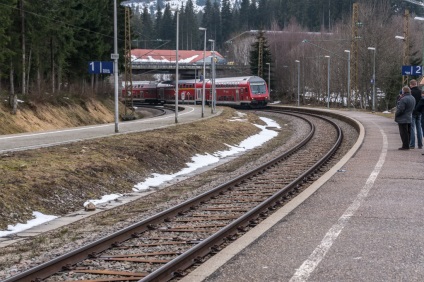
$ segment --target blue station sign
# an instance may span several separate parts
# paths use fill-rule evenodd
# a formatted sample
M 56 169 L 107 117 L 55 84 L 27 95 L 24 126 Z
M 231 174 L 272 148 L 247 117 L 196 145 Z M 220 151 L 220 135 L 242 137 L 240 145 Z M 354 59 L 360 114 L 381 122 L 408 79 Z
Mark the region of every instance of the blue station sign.
M 90 63 L 89 61 L 88 70 L 89 74 L 113 74 L 113 62 L 111 61 L 91 61 Z
M 402 75 L 418 75 L 418 76 L 423 74 L 423 67 L 421 66 L 402 66 Z

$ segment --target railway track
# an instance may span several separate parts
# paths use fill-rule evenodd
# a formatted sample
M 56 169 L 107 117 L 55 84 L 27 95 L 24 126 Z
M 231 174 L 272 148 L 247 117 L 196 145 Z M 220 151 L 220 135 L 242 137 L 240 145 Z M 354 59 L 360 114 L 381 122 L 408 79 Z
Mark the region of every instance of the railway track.
M 342 130 L 331 120 L 315 116 L 305 118 L 303 114 L 291 114 L 307 121 L 310 125 L 310 131 L 303 141 L 290 150 L 265 164 L 194 198 L 95 242 L 10 278 L 4 281 L 69 281 L 74 280 L 87 281 L 166 281 L 183 275 L 186 269 L 201 262 L 205 256 L 218 252 L 222 245 L 233 240 L 254 226 L 275 209 L 289 200 L 303 184 L 313 178 L 336 151 L 342 140 Z
M 135 108 L 135 111 L 142 114 L 144 116 L 142 117 L 149 118 L 156 117 L 164 115 L 167 113 L 167 108 L 163 107 L 156 106 L 152 105 L 144 104 L 134 104 Z

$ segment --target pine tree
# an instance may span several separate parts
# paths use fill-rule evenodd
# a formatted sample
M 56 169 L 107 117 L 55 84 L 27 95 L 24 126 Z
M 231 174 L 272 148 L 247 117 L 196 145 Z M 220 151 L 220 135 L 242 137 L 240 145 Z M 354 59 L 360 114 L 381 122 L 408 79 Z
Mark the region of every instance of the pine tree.
M 152 48 L 152 40 L 156 39 L 156 38 L 153 27 L 153 23 L 150 14 L 149 14 L 147 6 L 145 6 L 143 10 L 143 12 L 141 16 L 141 27 L 139 27 L 141 31 L 141 35 L 140 37 L 145 40 L 145 47 Z M 133 31 L 136 27 L 132 27 Z
M 239 14 L 239 30 L 243 31 L 248 30 L 249 26 L 249 11 L 250 1 L 248 0 L 242 0 L 240 9 Z
M 10 1 L 6 1 L 8 5 L 2 6 L 1 5 L 0 14 L 0 65 L 8 58 L 13 51 L 8 48 L 7 47 L 8 43 L 10 43 L 11 38 L 9 31 L 13 22 L 12 12 L 13 6 L 14 8 L 17 4 L 17 0 L 14 0 Z M 4 1 L 0 1 L 0 3 L 2 2 L 6 2 Z
M 271 21 L 270 23 L 272 13 L 270 9 L 270 1 L 266 0 L 260 0 L 259 3 L 257 13 L 257 19 L 258 17 L 257 24 L 260 30 L 261 29 L 269 29 L 270 25 Z
M 170 44 L 166 45 L 165 49 L 170 47 L 168 46 L 175 46 L 175 37 L 174 22 L 170 8 L 171 7 L 167 4 L 164 11 L 162 19 L 160 25 L 160 29 L 158 33 L 161 39 L 164 40 L 170 40 Z
M 222 39 L 217 42 L 217 46 L 221 46 L 222 42 L 227 40 L 230 38 L 230 34 L 233 32 L 234 28 L 233 24 L 234 20 L 234 18 L 232 14 L 230 5 L 229 0 L 223 0 L 222 5 L 221 17 L 222 35 Z
M 222 42 L 221 15 L 220 8 L 218 2 L 214 2 L 213 5 L 213 11 L 212 18 L 210 23 L 208 23 L 208 30 L 210 30 L 209 37 L 209 38 L 213 39 L 217 42 Z
M 157 38 L 155 39 L 161 39 L 163 40 L 161 33 L 162 29 L 162 19 L 163 17 L 161 9 L 159 5 L 157 5 L 156 15 L 154 25 L 154 34 L 156 34 Z
M 258 25 L 257 12 L 257 2 L 256 0 L 252 0 L 250 6 L 249 4 L 248 17 L 248 29 L 256 29 L 260 26 Z
M 212 5 L 210 0 L 207 0 L 204 10 L 204 11 L 201 23 L 201 27 L 203 27 L 207 29 L 207 36 L 210 35 L 211 31 L 211 27 L 213 23 L 213 18 L 214 14 Z M 202 33 L 198 33 L 199 35 L 199 45 L 198 49 L 201 50 L 205 49 L 204 48 L 204 36 L 203 31 Z
M 181 39 L 186 42 L 185 43 L 186 49 L 189 50 L 195 49 L 195 46 L 198 46 L 198 37 L 197 35 L 199 31 L 198 28 L 198 24 L 196 15 L 194 11 L 194 6 L 192 0 L 188 0 L 185 8 L 183 21 L 185 26 L 185 33 L 183 38 Z
M 253 75 L 259 76 L 257 75 L 263 74 L 260 76 L 266 80 L 267 76 L 266 77 L 267 72 L 266 68 L 267 64 L 265 63 L 271 63 L 272 58 L 271 57 L 271 51 L 270 51 L 268 43 L 263 31 L 260 31 L 257 36 L 256 41 L 252 44 L 252 48 L 250 54 L 250 62 L 249 60 L 251 73 Z M 259 66 L 260 52 L 260 46 L 262 46 L 262 64 L 263 65 Z

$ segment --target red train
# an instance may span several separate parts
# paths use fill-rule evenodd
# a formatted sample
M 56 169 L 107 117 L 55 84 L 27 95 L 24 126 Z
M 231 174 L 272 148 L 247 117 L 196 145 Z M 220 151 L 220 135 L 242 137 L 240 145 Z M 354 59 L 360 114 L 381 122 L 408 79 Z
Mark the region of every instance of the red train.
M 146 81 L 147 82 L 133 83 L 132 87 L 132 91 L 127 91 L 124 86 L 123 90 L 122 88 L 121 97 L 121 101 L 124 102 L 131 99 L 131 97 L 134 102 L 145 103 L 155 104 L 159 103 L 157 95 L 157 84 L 156 82 L 152 82 Z
M 262 78 L 255 76 L 246 76 L 242 77 L 215 78 L 216 105 L 221 105 L 247 107 L 265 107 L 269 101 L 269 95 L 266 82 Z M 132 96 L 133 102 L 152 103 L 168 103 L 172 104 L 175 103 L 175 81 L 170 82 L 162 82 L 155 84 L 144 84 L 137 87 L 133 86 Z M 184 103 L 201 104 L 202 100 L 203 86 L 203 81 L 195 80 L 179 80 L 179 84 L 178 97 L 179 103 Z M 211 80 L 205 80 L 205 104 L 210 104 L 212 97 L 212 84 Z M 124 95 L 126 91 L 124 89 L 122 93 Z M 122 95 L 122 99 L 126 98 Z

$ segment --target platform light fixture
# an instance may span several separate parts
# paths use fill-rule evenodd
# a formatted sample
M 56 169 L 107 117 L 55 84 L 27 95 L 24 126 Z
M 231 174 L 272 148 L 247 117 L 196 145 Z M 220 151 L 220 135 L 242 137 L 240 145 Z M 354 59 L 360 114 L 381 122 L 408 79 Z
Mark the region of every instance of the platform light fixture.
M 324 57 L 328 59 L 328 65 L 327 70 L 328 68 L 327 77 L 327 93 L 328 91 L 327 98 L 327 108 L 329 108 L 330 98 L 330 56 L 327 55 Z
M 206 55 L 206 34 L 207 28 L 199 27 L 200 32 L 201 31 L 204 31 L 204 42 L 203 61 L 203 81 L 202 100 L 202 105 L 201 116 L 203 119 L 204 115 L 205 97 L 205 89 L 206 71 L 206 63 L 205 59 Z
M 347 104 L 347 108 L 350 109 L 350 103 L 351 87 L 351 80 L 350 76 L 351 62 L 351 57 L 350 50 L 344 50 L 348 55 L 348 89 Z
M 298 68 L 297 75 L 297 93 L 298 91 L 297 98 L 297 105 L 299 108 L 300 104 L 300 62 L 299 60 L 295 60 L 295 63 L 299 64 L 298 65 L 297 70 Z
M 215 78 L 215 50 L 214 52 L 215 46 L 215 40 L 211 39 L 207 40 L 210 42 L 211 42 L 212 48 L 211 47 L 212 52 L 211 71 L 212 88 L 211 91 L 212 91 L 211 96 L 211 113 L 214 114 L 215 110 L 216 103 Z
M 376 77 L 375 72 L 375 66 L 376 48 L 374 47 L 368 47 L 368 51 L 369 50 L 373 51 L 373 76 L 372 80 L 373 86 L 372 105 L 372 111 L 374 114 L 375 110 L 375 90 L 376 92 L 375 88 L 376 80 L 375 82 Z
M 424 30 L 423 28 L 422 35 L 423 39 L 422 48 L 422 60 L 421 64 L 424 65 Z M 420 17 L 416 16 L 415 18 L 414 16 L 414 20 L 423 21 L 424 21 L 424 17 Z
M 179 90 L 179 7 L 176 3 L 171 7 L 171 11 L 175 11 L 176 17 L 176 59 L 175 88 L 175 123 L 178 123 L 178 110 Z
M 118 126 L 119 116 L 118 95 L 118 58 L 119 60 L 117 33 L 117 2 L 118 1 L 114 0 L 114 52 L 111 56 L 111 57 L 114 61 L 114 92 L 115 114 L 115 133 L 119 133 L 119 124 Z

